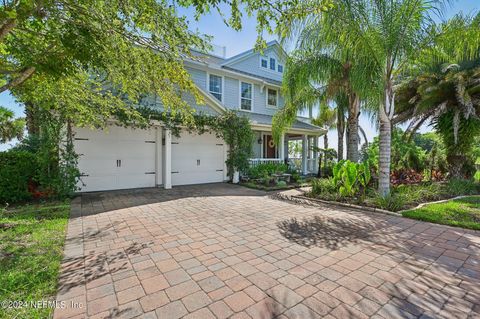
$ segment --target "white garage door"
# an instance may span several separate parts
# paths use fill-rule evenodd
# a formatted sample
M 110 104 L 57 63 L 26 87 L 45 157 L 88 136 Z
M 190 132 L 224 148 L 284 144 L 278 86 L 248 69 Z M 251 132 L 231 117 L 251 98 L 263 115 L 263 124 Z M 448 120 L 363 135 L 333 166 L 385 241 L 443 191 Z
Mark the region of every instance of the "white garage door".
M 224 180 L 225 148 L 223 140 L 219 139 L 213 134 L 207 133 L 200 135 L 194 133 L 182 132 L 180 138 L 172 137 L 172 159 L 171 163 L 172 171 L 172 185 L 182 185 L 221 182 L 225 181 Z
M 143 130 L 111 126 L 106 130 L 93 130 L 85 128 L 76 128 L 74 145 L 79 158 L 78 166 L 82 175 L 79 185 L 82 192 L 147 187 L 155 187 L 155 164 L 156 156 L 155 129 Z

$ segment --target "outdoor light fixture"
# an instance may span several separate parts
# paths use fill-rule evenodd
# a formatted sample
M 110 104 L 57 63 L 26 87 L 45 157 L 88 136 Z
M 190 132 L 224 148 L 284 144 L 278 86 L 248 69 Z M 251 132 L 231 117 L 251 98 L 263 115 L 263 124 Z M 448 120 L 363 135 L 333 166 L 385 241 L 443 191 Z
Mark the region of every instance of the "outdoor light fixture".
M 257 139 L 258 144 L 262 144 L 262 139 L 260 136 L 258 140 Z

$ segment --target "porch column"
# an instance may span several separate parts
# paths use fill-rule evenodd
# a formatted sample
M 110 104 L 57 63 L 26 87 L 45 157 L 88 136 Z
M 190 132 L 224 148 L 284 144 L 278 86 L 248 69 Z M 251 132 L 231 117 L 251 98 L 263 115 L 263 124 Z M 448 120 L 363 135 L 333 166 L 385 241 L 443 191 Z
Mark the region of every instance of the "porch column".
M 318 136 L 314 136 L 313 139 L 313 145 L 315 149 L 313 153 L 314 158 L 313 165 L 314 165 L 313 170 L 314 173 L 318 173 L 318 159 L 319 161 L 318 155 L 319 155 L 317 150 L 319 143 L 318 144 L 319 138 Z
M 163 170 L 162 149 L 162 127 L 155 127 L 156 137 L 155 145 L 156 149 L 156 154 L 155 169 L 156 173 L 155 180 L 155 186 L 157 187 L 162 183 L 163 177 L 162 175 L 164 174 Z
M 308 173 L 307 161 L 309 149 L 308 151 L 308 137 L 307 135 L 303 135 L 302 138 L 302 174 L 305 175 Z
M 171 179 L 171 154 L 172 150 L 171 145 L 172 139 L 171 130 L 166 128 L 165 133 L 165 158 L 164 163 L 165 167 L 164 182 L 164 188 L 166 189 L 170 189 L 172 188 Z
M 285 158 L 285 136 L 283 133 L 280 138 L 279 145 L 278 144 L 279 150 L 279 157 L 282 161 L 282 163 L 284 162 Z

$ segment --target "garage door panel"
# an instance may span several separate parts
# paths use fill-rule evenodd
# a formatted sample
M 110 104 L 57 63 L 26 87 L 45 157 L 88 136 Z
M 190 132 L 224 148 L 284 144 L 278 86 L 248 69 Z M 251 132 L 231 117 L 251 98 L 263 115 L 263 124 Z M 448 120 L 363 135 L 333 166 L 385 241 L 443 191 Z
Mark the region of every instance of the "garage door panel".
M 222 182 L 223 180 L 223 171 L 190 171 L 182 173 L 176 173 L 172 174 L 172 185 L 190 185 L 194 184 Z
M 102 176 L 111 175 L 116 173 L 115 161 L 113 159 L 91 158 L 82 156 L 79 159 L 78 167 L 81 173 L 89 175 Z
M 224 148 L 223 141 L 212 134 L 205 134 L 199 135 L 186 132 L 182 132 L 181 137 L 173 139 L 172 150 L 172 185 L 183 185 L 207 183 L 222 182 L 224 178 Z
M 151 129 L 150 130 L 132 129 L 115 126 L 111 126 L 106 130 L 93 130 L 81 128 L 76 128 L 75 143 L 75 151 L 80 155 L 78 166 L 82 174 L 89 175 L 82 178 L 85 186 L 80 183 L 81 191 L 95 191 L 155 186 L 155 174 L 144 174 L 147 173 L 155 173 L 156 148 L 155 139 L 155 130 Z M 121 160 L 120 165 L 117 165 L 117 160 Z
M 148 174 L 142 173 L 144 174 L 121 174 L 116 176 L 116 185 L 119 189 L 134 188 L 139 188 L 150 187 L 154 186 L 155 182 L 155 174 Z
M 102 176 L 98 175 L 96 176 L 82 176 L 78 184 L 79 187 L 81 187 L 81 191 L 87 192 L 90 191 L 97 191 L 108 190 L 112 189 L 112 185 L 115 185 L 116 180 L 114 175 L 104 175 Z

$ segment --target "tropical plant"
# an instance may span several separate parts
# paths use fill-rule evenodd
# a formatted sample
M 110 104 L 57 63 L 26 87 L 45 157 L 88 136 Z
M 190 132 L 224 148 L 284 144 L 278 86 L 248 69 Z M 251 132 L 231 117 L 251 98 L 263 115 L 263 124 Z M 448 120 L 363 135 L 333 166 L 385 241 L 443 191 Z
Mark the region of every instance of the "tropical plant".
M 333 169 L 333 183 L 342 197 L 351 197 L 357 194 L 362 190 L 363 192 L 362 196 L 364 196 L 366 191 L 367 186 L 370 184 L 371 178 L 370 166 L 367 162 L 359 163 L 355 163 L 348 160 L 344 160 L 336 164 Z
M 405 80 L 398 86 L 396 98 L 397 102 L 397 113 L 396 122 L 402 122 L 412 119 L 408 131 L 415 132 L 424 122 L 431 121 L 435 129 L 442 138 L 445 147 L 450 176 L 454 178 L 459 178 L 467 176 L 474 159 L 471 155 L 476 137 L 480 135 L 480 14 L 474 17 L 467 17 L 458 15 L 434 29 L 431 33 L 436 37 L 432 45 L 418 53 L 418 57 L 412 61 Z
M 401 129 L 397 128 L 392 131 L 391 142 L 392 147 L 391 158 L 391 171 L 395 172 L 402 170 L 413 170 L 420 172 L 424 169 L 427 158 L 426 151 L 415 144 L 416 143 L 406 137 Z M 371 161 L 372 165 L 377 169 L 379 164 L 379 138 L 375 137 L 373 141 L 366 149 L 362 157 Z
M 5 143 L 15 138 L 20 139 L 22 138 L 24 131 L 25 124 L 25 120 L 21 118 L 15 119 L 12 111 L 0 106 L 0 144 Z
M 430 21 L 429 17 L 443 1 L 439 0 L 337 0 L 333 8 L 323 15 L 324 19 L 323 28 L 331 41 L 336 41 L 339 48 L 348 48 L 356 61 L 362 61 L 359 66 L 364 68 L 359 72 L 363 78 L 363 87 L 358 91 L 368 91 L 378 106 L 377 116 L 379 123 L 379 174 L 378 189 L 380 196 L 386 196 L 390 191 L 390 167 L 392 118 L 394 114 L 394 82 L 397 72 L 403 68 L 408 60 L 426 43 L 424 33 Z

